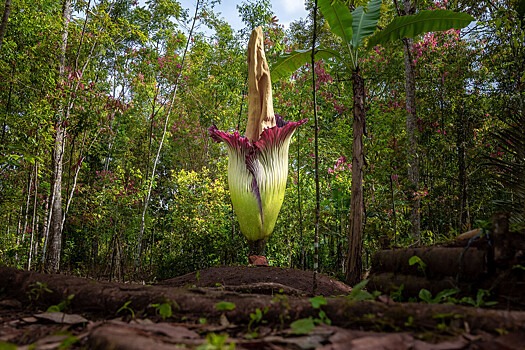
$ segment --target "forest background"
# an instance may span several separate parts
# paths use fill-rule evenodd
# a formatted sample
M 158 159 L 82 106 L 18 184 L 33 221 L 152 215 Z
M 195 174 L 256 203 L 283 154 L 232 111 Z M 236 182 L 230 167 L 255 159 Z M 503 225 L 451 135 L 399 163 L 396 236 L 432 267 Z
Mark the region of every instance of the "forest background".
M 238 5 L 238 15 L 246 26 L 236 31 L 214 11 L 215 1 L 196 1 L 196 14 L 182 7 L 176 0 L 153 0 L 142 3 L 130 0 L 6 0 L 0 30 L 0 264 L 22 268 L 121 280 L 168 278 L 219 264 L 246 264 L 247 246 L 239 230 L 228 195 L 226 149 L 208 138 L 208 126 L 243 132 L 246 118 L 246 47 L 250 30 L 261 24 L 270 66 L 289 51 L 312 47 L 312 1 L 304 2 L 311 16 L 291 23 L 287 29 L 281 26 L 268 0 L 245 0 Z M 379 248 L 443 242 L 470 228 L 486 226 L 493 212 L 504 209 L 523 215 L 523 197 L 500 180 L 501 171 L 489 165 L 497 161 L 523 165 L 525 157 L 512 151 L 512 142 L 501 137 L 502 132 L 523 127 L 514 121 L 524 116 L 525 40 L 523 0 L 417 1 L 417 10 L 443 8 L 466 12 L 477 18 L 467 29 L 425 34 L 415 39 L 410 53 L 415 69 L 417 118 L 416 122 L 418 182 L 416 189 L 408 177 L 410 147 L 406 124 L 404 53 L 402 41 L 360 52 L 359 62 L 366 89 L 366 131 L 365 140 L 363 262 L 367 268 L 371 254 Z M 320 60 L 273 84 L 275 110 L 289 121 L 313 117 L 311 70 L 315 69 L 319 127 L 319 270 L 342 278 L 347 254 L 352 165 L 352 74 L 338 62 Z M 285 200 L 274 232 L 266 248 L 270 265 L 313 269 L 316 204 L 314 130 L 312 121 L 297 131 L 290 147 L 290 170 Z M 318 13 L 318 43 L 343 53 L 339 43 Z M 380 27 L 396 17 L 395 2 L 383 1 Z M 415 200 L 420 204 L 418 228 L 411 218 Z M 351 9 L 366 2 L 350 1 Z

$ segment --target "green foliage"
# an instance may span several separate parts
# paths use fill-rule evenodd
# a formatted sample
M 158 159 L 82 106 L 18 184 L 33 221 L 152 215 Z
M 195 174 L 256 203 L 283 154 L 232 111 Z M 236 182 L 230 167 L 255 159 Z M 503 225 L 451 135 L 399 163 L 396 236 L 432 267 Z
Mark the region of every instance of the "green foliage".
M 48 284 L 37 281 L 31 285 L 28 294 L 28 299 L 31 301 L 37 301 L 41 299 L 41 298 L 45 298 L 45 294 L 48 293 L 52 293 L 53 291 L 47 287 L 47 285 Z
M 157 314 L 161 316 L 162 319 L 164 320 L 173 316 L 172 303 L 173 302 L 167 302 L 163 303 L 155 303 L 150 305 L 150 306 L 155 308 Z
M 502 118 L 505 126 L 500 130 L 494 132 L 494 136 L 500 151 L 490 157 L 490 163 L 497 171 L 497 176 L 500 182 L 504 184 L 507 189 L 511 191 L 513 195 L 511 200 L 506 200 L 498 202 L 498 204 L 502 210 L 513 213 L 512 219 L 514 224 L 520 229 L 525 227 L 525 141 L 523 135 L 523 131 L 519 126 L 525 122 L 525 115 L 517 113 L 517 114 L 512 113 Z M 505 156 L 501 156 L 502 152 Z
M 432 297 L 432 296 L 431 292 L 426 289 L 421 289 L 419 293 L 419 298 L 423 301 L 430 304 L 434 304 L 450 302 L 454 303 L 455 299 L 451 298 L 451 297 L 459 292 L 459 290 L 455 289 L 448 289 L 438 292 L 435 297 Z
M 215 309 L 219 311 L 231 311 L 235 309 L 236 307 L 236 305 L 234 303 L 225 301 L 222 301 L 215 304 Z
M 362 6 L 357 7 L 352 13 L 352 26 L 353 30 L 352 41 L 352 47 L 356 48 L 362 46 L 363 39 L 368 37 L 373 34 L 376 30 L 378 21 L 380 17 L 380 12 L 382 0 L 371 0 L 368 4 L 366 9 Z
M 471 23 L 474 19 L 472 16 L 466 13 L 461 13 L 448 10 L 424 10 L 414 15 L 404 16 L 397 17 L 382 30 L 378 32 L 369 39 L 368 44 L 369 47 L 390 42 L 404 38 L 413 38 L 420 34 L 437 31 L 441 31 L 451 29 L 460 29 L 465 27 Z
M 250 313 L 250 320 L 248 324 L 248 338 L 255 338 L 258 334 L 258 324 L 259 325 L 264 322 L 263 319 L 264 315 L 268 312 L 269 308 L 270 307 L 266 307 L 261 310 L 260 308 L 256 308 L 254 312 Z M 254 325 L 257 325 L 257 327 L 254 327 Z
M 307 334 L 311 332 L 315 327 L 316 324 L 314 319 L 312 317 L 308 317 L 308 318 L 299 319 L 291 323 L 290 326 L 294 334 Z
M 322 296 L 316 296 L 309 299 L 309 300 L 311 304 L 314 309 L 319 309 L 321 306 L 326 305 L 327 305 L 327 299 Z
M 360 282 L 352 287 L 352 290 L 347 297 L 347 299 L 353 302 L 356 301 L 373 300 L 377 298 L 380 294 L 380 292 L 379 291 L 375 291 L 371 293 L 365 290 L 364 289 L 368 283 L 370 281 L 365 279 Z
M 206 335 L 206 343 L 200 345 L 195 349 L 200 350 L 235 350 L 235 342 L 228 342 L 228 334 L 217 334 L 212 332 Z
M 287 54 L 281 55 L 271 68 L 271 74 L 272 82 L 276 82 L 289 76 L 298 69 L 311 60 L 311 50 L 295 50 L 292 52 Z M 317 48 L 315 54 L 315 60 L 323 59 L 327 60 L 336 57 L 340 57 L 339 53 L 331 49 Z
M 496 305 L 499 302 L 495 301 L 485 301 L 485 297 L 487 297 L 490 295 L 490 291 L 483 289 L 479 289 L 476 294 L 476 298 L 474 299 L 470 297 L 462 297 L 459 301 L 460 303 L 470 305 L 476 307 L 487 307 Z
M 70 307 L 71 302 L 73 299 L 75 295 L 73 294 L 67 296 L 67 298 L 56 305 L 52 305 L 48 307 L 47 312 L 60 312 L 64 311 Z
M 130 305 L 132 302 L 131 300 L 126 302 L 117 310 L 117 314 L 124 313 L 122 314 L 129 313 L 132 319 L 136 318 L 135 317 L 135 312 Z
M 520 270 L 525 271 L 525 266 L 518 264 L 516 265 L 515 265 L 511 268 L 514 270 Z
M 3 341 L 0 341 L 0 349 L 3 350 L 16 350 L 18 348 L 15 344 Z
M 294 334 L 307 334 L 313 330 L 317 324 L 324 324 L 331 325 L 331 320 L 327 316 L 325 312 L 320 307 L 327 304 L 327 300 L 322 296 L 316 296 L 309 299 L 313 309 L 319 309 L 318 317 L 315 318 L 311 317 L 296 320 L 290 324 L 291 329 Z
M 410 257 L 408 262 L 410 266 L 418 265 L 417 266 L 417 268 L 421 273 L 426 274 L 426 269 L 427 265 L 421 258 L 416 255 L 415 255 L 411 257 Z
M 395 301 L 400 302 L 404 301 L 403 295 L 404 285 L 405 284 L 401 284 L 400 286 L 395 289 L 390 293 L 390 297 Z
M 319 9 L 330 26 L 330 30 L 340 38 L 341 38 L 344 44 L 351 43 L 353 38 L 353 26 L 354 22 L 351 14 L 347 6 L 340 1 L 324 0 L 319 0 L 318 3 Z

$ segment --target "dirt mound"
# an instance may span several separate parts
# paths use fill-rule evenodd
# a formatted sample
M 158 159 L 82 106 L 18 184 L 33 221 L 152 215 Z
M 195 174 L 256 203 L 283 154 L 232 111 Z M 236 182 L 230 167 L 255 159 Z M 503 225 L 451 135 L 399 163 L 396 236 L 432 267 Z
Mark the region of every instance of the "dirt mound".
M 240 292 L 266 294 L 278 293 L 280 291 L 286 294 L 307 295 L 321 295 L 328 296 L 345 295 L 351 292 L 351 287 L 341 282 L 322 274 L 316 274 L 316 286 L 314 291 L 313 282 L 313 272 L 294 269 L 275 267 L 228 266 L 222 267 L 215 267 L 191 273 L 181 276 L 159 282 L 159 285 L 166 285 L 176 287 L 213 287 Z

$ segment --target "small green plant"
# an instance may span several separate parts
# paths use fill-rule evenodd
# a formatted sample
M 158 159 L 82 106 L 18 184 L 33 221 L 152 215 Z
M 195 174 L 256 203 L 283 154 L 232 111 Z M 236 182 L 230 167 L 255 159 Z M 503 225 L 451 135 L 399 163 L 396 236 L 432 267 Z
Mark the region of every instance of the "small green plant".
M 379 291 L 375 291 L 371 293 L 365 290 L 364 289 L 368 283 L 368 280 L 365 279 L 354 286 L 353 285 L 352 290 L 350 293 L 346 298 L 352 301 L 356 301 L 373 300 L 377 298 L 381 293 Z
M 426 269 L 427 265 L 421 258 L 416 255 L 415 255 L 411 257 L 410 256 L 409 263 L 410 266 L 417 265 L 417 268 L 421 273 L 426 274 Z
M 135 317 L 135 313 L 133 309 L 129 306 L 131 303 L 131 301 L 126 301 L 128 302 L 125 302 L 123 306 L 122 306 L 117 310 L 117 314 L 119 314 L 122 312 L 128 312 L 131 316 L 132 319 L 136 318 Z
M 403 297 L 404 284 L 402 284 L 390 293 L 390 298 L 395 301 L 397 302 L 401 302 L 404 300 Z
M 68 337 L 63 340 L 58 347 L 58 350 L 64 350 L 69 349 L 75 344 L 78 342 L 79 342 L 79 338 L 73 335 L 69 334 Z
M 318 317 L 316 318 L 311 317 L 295 320 L 297 321 L 292 322 L 290 326 L 294 334 L 307 334 L 314 329 L 316 325 L 320 324 L 324 324 L 331 325 L 331 320 L 327 316 L 324 310 L 322 310 L 320 306 L 327 305 L 327 300 L 322 296 L 316 296 L 309 299 L 311 304 L 314 309 L 319 309 Z
M 289 312 L 291 308 L 288 296 L 284 294 L 277 294 L 273 296 L 271 303 L 273 304 L 277 304 L 280 310 L 279 314 L 280 326 L 281 330 L 284 328 L 285 320 L 290 318 L 289 316 Z M 280 293 L 282 293 L 282 290 L 280 290 Z
M 515 265 L 511 268 L 514 270 L 521 270 L 525 271 L 525 266 L 518 264 L 516 265 Z
M 429 290 L 425 289 L 421 289 L 419 293 L 419 298 L 423 301 L 430 304 L 436 304 L 440 303 L 449 302 L 455 303 L 457 300 L 451 297 L 459 292 L 459 290 L 457 289 L 446 289 L 442 291 L 440 291 L 434 298 Z
M 47 286 L 47 284 L 38 281 L 30 285 L 30 288 L 28 293 L 28 297 L 30 301 L 36 301 L 40 299 L 45 293 L 52 293 L 52 289 L 51 291 Z
M 451 321 L 460 319 L 464 317 L 464 316 L 460 314 L 450 313 L 441 313 L 439 314 L 433 315 L 433 318 L 440 321 L 437 325 L 436 328 L 440 331 L 444 331 L 448 330 Z
M 321 306 L 327 305 L 327 299 L 322 296 L 316 296 L 314 297 L 309 299 L 313 308 L 315 309 L 319 309 L 319 311 L 318 318 L 313 320 L 316 321 L 316 319 L 318 323 L 322 323 L 324 324 L 331 325 L 331 321 L 327 316 L 325 312 L 321 308 Z
M 224 334 L 208 333 L 206 336 L 206 343 L 200 345 L 195 349 L 200 350 L 235 350 L 235 342 L 228 342 L 228 335 Z
M 215 304 L 215 309 L 219 311 L 231 311 L 235 309 L 236 307 L 236 305 L 234 303 L 225 301 L 222 301 Z
M 293 333 L 299 335 L 303 334 L 307 334 L 309 333 L 315 328 L 316 324 L 315 320 L 311 317 L 300 319 L 299 319 L 291 323 L 290 327 L 291 327 Z
M 75 295 L 73 294 L 71 294 L 64 300 L 58 304 L 56 305 L 52 305 L 48 307 L 47 312 L 61 312 L 65 310 L 70 307 L 71 302 Z
M 412 316 L 408 316 L 408 318 L 406 322 L 403 324 L 407 327 L 411 327 L 414 326 L 414 317 Z
M 0 350 L 16 350 L 18 348 L 15 344 L 2 341 L 0 341 Z
M 258 325 L 262 323 L 263 323 L 263 319 L 264 315 L 268 312 L 269 308 L 270 307 L 265 307 L 264 309 L 256 308 L 254 312 L 249 315 L 250 316 L 250 320 L 248 324 L 248 328 L 249 334 L 246 336 L 249 338 L 254 338 L 258 336 L 258 327 L 252 328 L 254 325 Z
M 201 277 L 200 273 L 200 269 L 199 271 L 198 269 L 195 275 L 195 279 L 197 283 L 199 282 Z
M 150 304 L 151 307 L 155 308 L 157 314 L 164 320 L 173 316 L 172 304 L 168 302 L 164 302 L 166 303 L 160 303 Z
M 465 304 L 470 305 L 476 307 L 484 307 L 496 305 L 499 302 L 495 301 L 485 301 L 484 299 L 490 295 L 490 291 L 483 289 L 479 289 L 477 292 L 475 301 L 473 298 L 469 297 L 464 297 L 459 300 L 459 302 Z

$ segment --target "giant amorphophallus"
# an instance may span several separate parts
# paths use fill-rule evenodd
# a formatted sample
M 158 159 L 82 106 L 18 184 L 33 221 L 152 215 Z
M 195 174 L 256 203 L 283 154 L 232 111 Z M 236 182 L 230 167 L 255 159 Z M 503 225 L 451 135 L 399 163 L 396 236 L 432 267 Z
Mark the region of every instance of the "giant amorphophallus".
M 223 141 L 227 144 L 229 158 L 228 169 L 228 181 L 231 199 L 240 227 L 241 231 L 248 241 L 251 256 L 263 256 L 266 242 L 273 230 L 284 199 L 288 170 L 288 155 L 290 140 L 296 128 L 307 121 L 306 119 L 296 122 L 286 122 L 278 115 L 274 114 L 270 73 L 264 51 L 262 28 L 258 27 L 252 31 L 248 46 L 248 120 L 244 138 L 238 132 L 230 133 L 221 131 L 214 125 L 209 128 L 210 136 L 217 142 Z

